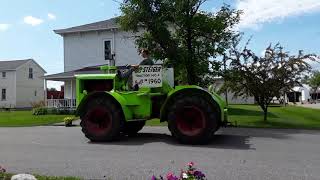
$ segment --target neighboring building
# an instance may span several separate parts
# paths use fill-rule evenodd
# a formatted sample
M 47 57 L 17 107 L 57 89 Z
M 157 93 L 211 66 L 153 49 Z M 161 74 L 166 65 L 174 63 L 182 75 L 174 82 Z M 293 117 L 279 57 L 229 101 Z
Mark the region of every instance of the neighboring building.
M 234 97 L 234 93 L 230 92 L 226 92 L 228 93 L 223 93 L 219 94 L 225 101 L 228 100 L 228 104 L 254 104 L 255 102 L 255 101 L 254 97 L 242 97 L 244 96 L 238 97 Z M 221 78 L 216 78 L 214 84 L 213 84 L 215 89 L 213 90 L 216 92 L 218 92 L 221 87 L 223 86 L 224 82 L 225 81 Z
M 40 101 L 44 99 L 44 82 L 43 78 L 46 71 L 37 63 L 32 59 L 25 59 L 27 60 L 4 61 L 0 61 L 0 89 L 1 93 L 0 102 L 0 108 L 27 108 L 31 107 L 31 103 Z
M 50 75 L 45 77 L 46 80 L 59 81 L 64 82 L 64 98 L 68 101 L 74 101 L 76 92 L 75 74 L 80 73 L 89 72 L 87 71 L 100 72 L 96 68 L 92 70 L 90 67 L 96 67 L 101 65 L 108 64 L 110 59 L 115 60 L 115 64 L 118 66 L 129 64 L 137 64 L 142 60 L 135 45 L 134 33 L 125 32 L 119 29 L 119 27 L 114 18 L 99 22 L 63 29 L 53 31 L 63 37 L 64 51 L 64 72 L 57 74 Z

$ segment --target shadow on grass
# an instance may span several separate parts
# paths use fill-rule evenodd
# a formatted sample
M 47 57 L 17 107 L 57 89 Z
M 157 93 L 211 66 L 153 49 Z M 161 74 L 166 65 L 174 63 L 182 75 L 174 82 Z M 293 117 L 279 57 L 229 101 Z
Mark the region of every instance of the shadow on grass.
M 185 147 L 209 148 L 228 149 L 236 149 L 247 150 L 252 149 L 248 139 L 249 139 L 249 136 L 237 135 L 230 135 L 218 134 L 214 136 L 214 137 L 209 144 L 203 145 L 191 145 L 181 144 L 176 141 L 176 139 L 171 136 L 166 134 L 150 133 L 139 133 L 134 137 L 122 136 L 120 140 L 115 142 L 102 143 L 98 143 L 90 142 L 89 143 L 97 144 L 112 145 L 122 145 L 137 146 L 152 143 L 163 143 L 174 146 Z
M 263 116 L 263 111 L 252 110 L 239 108 L 231 107 L 227 109 L 229 110 L 228 111 L 229 115 L 246 116 Z M 274 114 L 269 112 L 268 113 L 268 117 L 274 118 L 278 118 L 279 117 Z

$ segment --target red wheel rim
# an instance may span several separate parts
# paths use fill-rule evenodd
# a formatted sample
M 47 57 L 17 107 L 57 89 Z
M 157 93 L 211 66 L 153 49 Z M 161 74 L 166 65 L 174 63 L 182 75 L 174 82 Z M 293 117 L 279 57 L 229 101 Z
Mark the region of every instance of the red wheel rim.
M 176 113 L 176 121 L 178 130 L 183 134 L 189 136 L 193 136 L 197 135 L 203 131 L 203 130 L 206 126 L 205 116 L 203 112 L 198 107 L 194 106 L 185 106 L 184 108 Z
M 101 107 L 95 107 L 88 112 L 85 118 L 85 125 L 89 133 L 94 135 L 97 136 L 102 135 L 108 132 L 109 132 L 112 127 L 112 117 L 110 112 L 107 108 Z

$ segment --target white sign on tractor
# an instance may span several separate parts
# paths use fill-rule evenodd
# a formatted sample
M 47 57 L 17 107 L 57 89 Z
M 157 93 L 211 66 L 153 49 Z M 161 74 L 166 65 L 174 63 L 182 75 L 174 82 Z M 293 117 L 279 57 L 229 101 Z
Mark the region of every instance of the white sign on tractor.
M 133 72 L 132 76 L 134 85 L 136 84 L 140 87 L 148 87 L 153 88 L 158 87 L 162 87 L 162 81 L 163 83 L 162 74 L 162 65 L 151 65 L 153 66 L 147 65 L 141 65 L 137 71 Z

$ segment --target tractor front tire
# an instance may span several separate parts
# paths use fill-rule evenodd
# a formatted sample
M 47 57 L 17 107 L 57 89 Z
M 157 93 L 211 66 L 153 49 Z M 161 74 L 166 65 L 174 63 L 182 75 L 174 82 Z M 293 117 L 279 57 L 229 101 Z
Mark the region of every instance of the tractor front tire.
M 132 136 L 136 136 L 136 135 L 145 125 L 145 121 L 134 121 L 130 122 L 126 122 L 124 127 L 123 132 L 125 135 Z
M 212 138 L 214 133 L 218 128 L 219 124 L 218 117 L 219 109 L 204 97 L 200 95 L 194 94 L 189 95 L 182 95 L 176 98 L 174 102 L 169 109 L 168 114 L 168 127 L 172 134 L 180 143 L 187 144 L 207 144 Z
M 119 138 L 121 129 L 124 121 L 123 116 L 121 109 L 117 105 L 115 101 L 107 97 L 100 96 L 92 98 L 86 105 L 85 111 L 81 117 L 80 116 L 81 122 L 82 131 L 85 135 L 85 136 L 93 142 L 106 142 L 115 140 Z

